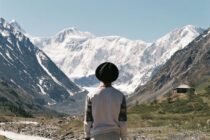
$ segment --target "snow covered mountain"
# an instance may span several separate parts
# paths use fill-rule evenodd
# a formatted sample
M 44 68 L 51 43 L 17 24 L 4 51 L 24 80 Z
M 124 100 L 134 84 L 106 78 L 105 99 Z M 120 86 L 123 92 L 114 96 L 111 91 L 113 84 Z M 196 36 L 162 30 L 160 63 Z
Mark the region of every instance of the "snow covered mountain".
M 147 74 L 146 81 L 150 80 L 147 78 L 149 77 L 150 78 L 159 68 L 162 65 L 169 59 L 170 59 L 173 54 L 177 51 L 184 48 L 185 47 L 198 36 L 205 31 L 204 30 L 204 29 L 191 25 L 186 25 L 188 26 L 185 26 L 180 29 L 176 29 L 170 32 L 164 36 L 160 38 L 149 46 L 148 47 L 144 52 L 143 56 L 141 60 L 145 65 L 146 63 L 145 68 L 144 68 L 148 75 Z
M 52 37 L 46 38 L 33 37 L 27 34 L 34 44 L 43 50 L 56 64 L 67 76 L 79 85 L 86 88 L 86 89 L 91 90 L 91 87 L 97 86 L 99 81 L 95 78 L 94 73 L 97 66 L 101 63 L 105 61 L 110 61 L 114 63 L 119 67 L 120 71 L 119 79 L 115 82 L 115 86 L 121 90 L 127 93 L 132 93 L 138 85 L 142 85 L 146 83 L 159 67 L 165 63 L 176 51 L 183 48 L 205 30 L 201 29 L 192 25 L 188 25 L 179 29 L 175 29 L 159 39 L 152 43 L 147 43 L 143 41 L 139 40 L 130 40 L 122 37 L 116 36 L 112 36 L 98 37 L 88 32 L 82 32 L 75 28 L 68 28 L 61 31 Z M 16 27 L 23 30 L 19 24 L 15 24 Z
M 42 105 L 62 104 L 62 103 L 67 101 L 75 102 L 74 99 L 77 96 L 83 93 L 85 92 L 81 89 L 71 81 L 69 79 L 51 60 L 44 52 L 37 47 L 33 45 L 29 39 L 22 32 L 22 28 L 15 22 L 9 23 L 2 18 L 0 18 L 0 78 L 11 82 L 19 87 L 31 95 L 36 102 Z M 60 112 L 59 107 L 55 106 Z
M 42 49 L 56 64 L 68 77 L 74 80 L 77 84 L 90 90 L 91 87 L 97 86 L 99 81 L 95 78 L 94 73 L 97 66 L 101 63 L 105 61 L 109 61 L 115 63 L 119 67 L 120 71 L 119 79 L 115 82 L 115 86 L 121 90 L 127 93 L 132 93 L 139 84 L 142 85 L 146 83 L 150 78 L 155 69 L 159 66 L 163 64 L 178 50 L 183 48 L 201 33 L 203 32 L 203 29 L 191 25 L 187 25 L 180 29 L 176 29 L 162 37 L 153 43 L 147 43 L 143 41 L 139 40 L 130 40 L 122 37 L 116 36 L 95 37 L 95 36 L 88 32 L 82 32 L 75 28 L 69 28 L 65 29 L 53 36 L 49 38 L 31 38 L 33 43 Z
M 147 44 L 142 41 L 132 41 L 125 38 L 117 37 L 118 36 L 100 37 L 96 38 L 91 35 L 87 33 L 80 35 L 76 33 L 72 36 L 72 31 L 74 32 L 78 30 L 67 29 L 59 33 L 54 37 L 52 39 L 48 39 L 43 42 L 37 44 L 44 44 L 41 47 L 57 65 L 65 73 L 79 85 L 87 88 L 97 86 L 99 81 L 95 78 L 95 70 L 97 66 L 101 63 L 105 61 L 110 61 L 114 63 L 119 67 L 120 71 L 120 77 L 116 83 L 115 82 L 116 86 L 128 87 L 128 86 L 134 77 L 133 71 L 138 71 L 139 62 L 141 57 L 142 51 L 146 48 Z M 61 36 L 66 32 L 70 32 L 63 40 Z M 136 57 L 131 57 L 133 53 Z M 38 42 L 33 42 L 36 44 Z
M 138 87 L 135 91 L 128 99 L 128 105 L 132 105 L 131 106 L 145 102 L 152 101 L 159 98 L 160 97 L 165 97 L 170 93 L 174 90 L 173 89 L 184 83 L 192 86 L 197 87 L 196 91 L 202 84 L 202 88 L 205 90 L 205 86 L 207 87 L 209 81 L 210 73 L 210 28 L 206 30 L 196 38 L 183 49 L 180 50 L 175 53 L 172 56 L 165 64 L 161 66 L 157 72 L 153 76 L 150 81 L 148 81 L 145 85 L 141 86 Z

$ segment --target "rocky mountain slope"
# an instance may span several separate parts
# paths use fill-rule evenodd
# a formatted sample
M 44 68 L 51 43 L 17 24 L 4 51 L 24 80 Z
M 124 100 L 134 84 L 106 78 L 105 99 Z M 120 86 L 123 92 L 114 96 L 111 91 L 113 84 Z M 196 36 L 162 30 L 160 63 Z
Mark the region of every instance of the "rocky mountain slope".
M 55 111 L 49 109 L 39 104 L 34 101 L 32 96 L 16 85 L 10 81 L 5 81 L 4 79 L 0 79 L 0 118 L 3 116 L 10 116 L 27 117 L 44 116 L 60 116 L 63 114 L 58 113 Z M 0 121 L 2 121 L 1 118 Z
M 81 94 L 85 94 L 85 91 L 81 89 L 71 81 L 69 79 L 51 60 L 45 53 L 31 43 L 30 39 L 23 34 L 20 30 L 20 26 L 17 30 L 15 25 L 9 23 L 2 18 L 0 18 L 0 78 L 4 79 L 11 82 L 17 86 L 22 89 L 33 97 L 33 100 L 41 105 L 48 105 L 50 106 L 60 104 L 68 100 L 68 104 L 76 101 L 72 100 Z M 58 111 L 64 111 L 59 109 L 58 109 Z M 79 95 L 73 96 L 77 94 Z M 71 108 L 68 109 L 71 110 Z
M 176 52 L 166 63 L 166 64 L 159 68 L 159 69 L 149 82 L 145 85 L 143 86 L 139 86 L 136 90 L 134 95 L 129 98 L 129 104 L 132 105 L 146 101 L 151 100 L 153 100 L 158 97 L 163 96 L 169 93 L 173 88 L 177 87 L 177 85 L 184 83 L 194 86 L 199 84 L 209 79 L 210 73 L 210 29 L 206 30 L 204 33 L 200 35 L 194 40 L 186 47 L 183 49 Z

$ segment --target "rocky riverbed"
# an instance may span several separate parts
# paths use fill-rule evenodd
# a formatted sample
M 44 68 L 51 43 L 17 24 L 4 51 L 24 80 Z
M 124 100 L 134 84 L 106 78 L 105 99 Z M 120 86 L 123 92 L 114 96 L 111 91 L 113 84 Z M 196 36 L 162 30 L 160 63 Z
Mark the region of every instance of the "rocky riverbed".
M 80 117 L 65 117 L 61 118 L 42 118 L 14 120 L 13 122 L 1 122 L 0 125 L 0 130 L 9 131 L 21 134 L 29 135 L 38 136 L 51 139 L 54 140 L 80 140 L 84 139 L 83 130 L 82 118 Z M 129 128 L 128 131 L 128 140 L 183 140 L 206 140 L 210 139 L 210 134 L 198 130 L 196 131 L 185 130 L 179 131 L 173 128 L 166 126 L 162 127 L 151 127 L 133 128 Z
M 81 128 L 82 126 L 81 120 L 79 118 L 69 117 L 65 117 L 63 118 L 57 118 L 49 119 L 41 118 L 30 121 L 26 121 L 20 120 L 22 121 L 8 122 L 4 122 L 0 123 L 0 129 L 2 130 L 9 131 L 17 133 L 31 135 L 43 137 L 48 138 L 54 140 L 64 140 L 79 139 L 77 140 L 83 139 L 83 132 Z

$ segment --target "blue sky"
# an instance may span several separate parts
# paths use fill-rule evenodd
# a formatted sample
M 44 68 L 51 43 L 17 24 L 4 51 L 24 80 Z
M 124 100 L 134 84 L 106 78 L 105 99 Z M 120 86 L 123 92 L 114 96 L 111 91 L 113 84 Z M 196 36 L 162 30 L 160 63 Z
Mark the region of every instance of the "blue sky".
M 162 36 L 172 30 L 190 24 L 205 28 L 210 27 L 210 0 L 0 0 L 0 16 L 9 21 L 13 19 L 17 20 L 22 27 L 30 34 L 37 36 L 51 36 L 63 29 L 69 27 L 76 27 L 82 31 L 88 31 L 98 36 L 113 35 L 122 36 L 131 39 L 138 39 L 151 42 Z

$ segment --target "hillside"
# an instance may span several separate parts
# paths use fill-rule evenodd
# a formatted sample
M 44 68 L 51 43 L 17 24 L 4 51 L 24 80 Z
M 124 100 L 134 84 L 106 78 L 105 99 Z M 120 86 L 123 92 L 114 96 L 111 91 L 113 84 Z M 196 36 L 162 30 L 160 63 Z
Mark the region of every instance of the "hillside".
M 151 101 L 159 97 L 164 96 L 168 94 L 172 91 L 172 89 L 183 83 L 189 84 L 197 89 L 201 83 L 208 81 L 208 79 L 210 75 L 210 30 L 208 29 L 194 40 L 186 47 L 183 49 L 176 52 L 166 63 L 166 64 L 161 67 L 155 72 L 153 77 L 152 78 L 148 83 L 143 86 L 140 86 L 136 89 L 134 94 L 128 99 L 129 105 L 134 105 L 137 103 L 141 103 L 147 101 Z
M 1 80 L 0 83 L 0 114 L 3 115 L 9 115 L 18 116 L 31 117 L 32 114 L 25 110 L 33 110 L 33 108 L 39 110 L 34 104 L 34 107 L 32 101 L 31 97 L 26 94 L 25 95 L 23 91 L 18 91 L 17 92 L 18 88 L 12 87 L 12 85 L 10 85 L 6 82 Z
M 30 117 L 41 116 L 62 116 L 62 114 L 58 113 L 47 108 L 36 103 L 33 99 L 33 97 L 20 88 L 15 85 L 11 82 L 10 82 L 0 79 L 0 118 L 3 116 L 8 116 L 25 117 L 32 118 Z M 0 123 L 2 121 L 4 121 L 0 119 Z
M 168 96 L 163 99 L 156 100 L 149 103 L 145 103 L 134 106 L 129 108 L 128 113 L 129 127 L 133 132 L 139 133 L 139 138 L 145 137 L 147 139 L 161 139 L 159 140 L 166 139 L 202 139 L 206 140 L 210 139 L 210 83 L 208 88 L 203 89 L 199 90 L 197 95 L 193 94 L 185 95 L 185 98 L 182 97 L 178 99 L 170 98 L 173 96 Z

